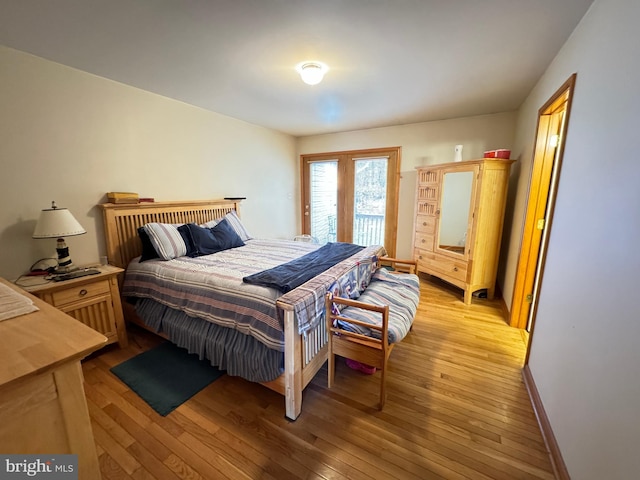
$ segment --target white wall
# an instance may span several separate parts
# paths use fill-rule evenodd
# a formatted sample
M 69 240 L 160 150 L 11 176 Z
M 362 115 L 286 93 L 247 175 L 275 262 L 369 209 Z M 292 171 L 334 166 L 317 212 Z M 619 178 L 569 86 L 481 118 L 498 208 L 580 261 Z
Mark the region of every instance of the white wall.
M 0 262 L 0 276 L 13 279 L 24 272 L 40 257 L 55 256 L 55 240 L 35 240 L 30 237 L 41 209 L 50 207 L 52 200 L 71 211 L 89 233 L 67 239 L 74 262 L 79 265 L 95 262 L 105 253 L 101 212 L 94 205 L 104 202 L 108 191 L 132 191 L 159 201 L 219 198 L 226 196 L 246 196 L 241 212 L 246 226 L 254 236 L 291 238 L 296 234 L 298 218 L 294 201 L 299 182 L 293 137 L 214 113 L 0 46 Z
M 640 129 L 640 64 L 639 45 L 640 3 L 636 0 L 596 0 L 589 11 L 523 105 L 519 114 L 515 151 L 524 158 L 531 158 L 538 110 L 573 72 L 578 72 L 556 205 L 530 358 L 530 367 L 571 477 L 580 480 L 623 479 L 640 478 L 640 383 L 637 378 L 640 367 L 640 308 L 636 289 L 640 272 L 640 166 L 636 143 Z M 510 277 L 516 265 L 509 262 Z
M 463 144 L 463 160 L 481 158 L 484 151 L 499 148 L 510 148 L 514 138 L 516 112 L 507 112 L 498 114 L 421 123 L 314 136 L 302 137 L 298 139 L 297 148 L 299 154 L 305 154 L 385 147 L 402 146 L 397 249 L 396 257 L 412 258 L 412 236 L 415 196 L 416 173 L 415 167 L 454 161 L 454 145 Z

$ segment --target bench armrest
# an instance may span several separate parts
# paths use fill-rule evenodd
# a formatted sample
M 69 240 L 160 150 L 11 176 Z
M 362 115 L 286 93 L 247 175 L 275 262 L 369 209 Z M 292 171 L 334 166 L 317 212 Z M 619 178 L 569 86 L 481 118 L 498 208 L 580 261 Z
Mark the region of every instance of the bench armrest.
M 389 265 L 396 270 L 401 272 L 405 272 L 415 274 L 417 267 L 417 263 L 415 260 L 405 259 L 400 259 L 389 257 L 380 257 L 379 259 L 381 265 Z

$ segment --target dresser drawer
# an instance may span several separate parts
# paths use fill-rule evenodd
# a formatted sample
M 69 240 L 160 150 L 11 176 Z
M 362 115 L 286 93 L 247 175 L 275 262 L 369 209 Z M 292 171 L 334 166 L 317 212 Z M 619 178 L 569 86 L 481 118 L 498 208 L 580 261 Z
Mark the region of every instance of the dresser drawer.
M 424 215 L 416 215 L 416 232 L 431 234 L 435 234 L 436 220 L 436 216 Z
M 81 300 L 110 293 L 110 289 L 108 280 L 103 280 L 81 285 L 73 286 L 63 290 L 54 292 L 51 294 L 53 303 L 54 306 L 58 307 Z

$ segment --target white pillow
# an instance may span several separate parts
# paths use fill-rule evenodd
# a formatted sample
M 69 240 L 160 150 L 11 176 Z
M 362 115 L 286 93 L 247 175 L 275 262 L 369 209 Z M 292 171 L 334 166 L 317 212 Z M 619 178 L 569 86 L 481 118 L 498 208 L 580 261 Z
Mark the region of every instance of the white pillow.
M 180 233 L 175 225 L 159 223 L 147 223 L 144 227 L 157 253 L 162 259 L 167 260 L 187 255 L 187 247 Z

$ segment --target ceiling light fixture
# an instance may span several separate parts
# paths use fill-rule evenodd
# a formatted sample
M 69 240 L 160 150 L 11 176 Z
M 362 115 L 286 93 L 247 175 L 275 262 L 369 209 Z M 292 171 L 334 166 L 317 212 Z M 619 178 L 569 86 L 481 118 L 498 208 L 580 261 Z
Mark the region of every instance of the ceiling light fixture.
M 308 62 L 303 62 L 297 65 L 296 69 L 305 83 L 311 85 L 315 85 L 321 82 L 325 74 L 329 69 L 327 65 L 321 62 L 313 61 L 306 61 Z

